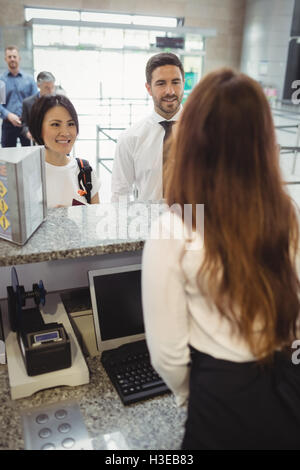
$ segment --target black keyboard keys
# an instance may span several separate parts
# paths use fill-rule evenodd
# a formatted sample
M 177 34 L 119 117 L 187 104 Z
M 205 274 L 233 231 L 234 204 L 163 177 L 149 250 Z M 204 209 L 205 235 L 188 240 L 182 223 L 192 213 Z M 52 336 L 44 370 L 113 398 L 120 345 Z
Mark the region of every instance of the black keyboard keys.
M 148 349 L 145 341 L 138 341 L 140 342 L 130 343 L 113 350 L 102 352 L 101 361 L 118 393 L 122 401 L 126 405 L 132 403 L 164 393 L 170 392 L 166 385 L 151 365 Z

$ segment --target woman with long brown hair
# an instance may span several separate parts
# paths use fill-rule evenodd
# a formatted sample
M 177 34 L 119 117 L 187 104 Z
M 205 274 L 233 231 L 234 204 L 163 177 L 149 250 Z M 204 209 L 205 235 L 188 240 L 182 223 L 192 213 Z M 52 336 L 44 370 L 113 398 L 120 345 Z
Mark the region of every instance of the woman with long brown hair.
M 204 239 L 195 231 L 193 244 L 183 239 L 175 239 L 170 232 L 169 239 L 147 240 L 143 256 L 143 301 L 146 336 L 153 364 L 175 395 L 178 405 L 189 402 L 183 449 L 300 449 L 300 367 L 292 359 L 292 345 L 297 336 L 300 307 L 299 297 L 300 287 L 296 265 L 298 246 L 298 217 L 292 201 L 286 192 L 281 178 L 275 132 L 269 105 L 259 84 L 247 76 L 228 69 L 221 69 L 207 75 L 194 89 L 187 101 L 170 145 L 166 186 L 166 196 L 169 207 L 176 203 L 183 210 L 186 204 L 193 204 L 193 227 L 196 228 L 196 204 L 204 204 Z M 173 213 L 173 226 L 184 226 L 185 222 L 177 213 Z M 160 224 L 165 225 L 169 213 L 162 216 Z

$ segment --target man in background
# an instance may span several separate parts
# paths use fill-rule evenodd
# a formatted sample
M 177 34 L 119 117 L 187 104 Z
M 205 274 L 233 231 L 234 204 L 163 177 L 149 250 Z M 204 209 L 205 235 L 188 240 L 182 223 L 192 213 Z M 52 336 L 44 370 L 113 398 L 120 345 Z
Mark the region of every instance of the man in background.
M 39 89 L 38 93 L 35 94 L 24 99 L 22 109 L 22 119 L 21 117 L 22 125 L 22 129 L 21 133 L 23 137 L 32 140 L 32 137 L 29 131 L 28 126 L 31 109 L 36 100 L 41 96 L 47 95 L 51 95 L 55 93 L 55 77 L 51 72 L 43 71 L 38 74 L 37 79 L 37 85 Z
M 118 140 L 113 167 L 112 178 L 112 202 L 118 201 L 119 197 L 126 195 L 129 199 L 132 194 L 134 184 L 138 194 L 138 201 L 157 201 L 163 199 L 163 154 L 164 142 L 172 130 L 172 126 L 179 116 L 181 111 L 181 105 L 184 89 L 184 72 L 181 60 L 173 53 L 159 53 L 150 58 L 146 66 L 146 88 L 153 100 L 154 108 L 152 113 L 122 133 Z
M 30 145 L 30 140 L 25 137 L 21 134 L 22 128 L 21 116 L 22 112 L 22 103 L 25 98 L 34 94 L 38 91 L 35 81 L 30 75 L 25 73 L 20 70 L 19 65 L 21 60 L 17 46 L 8 46 L 5 50 L 5 60 L 7 64 L 8 70 L 0 76 L 0 79 L 5 83 L 6 91 L 6 103 L 0 106 L 0 116 L 3 120 L 1 142 L 2 147 L 16 147 L 18 137 L 19 138 L 22 146 L 26 146 Z

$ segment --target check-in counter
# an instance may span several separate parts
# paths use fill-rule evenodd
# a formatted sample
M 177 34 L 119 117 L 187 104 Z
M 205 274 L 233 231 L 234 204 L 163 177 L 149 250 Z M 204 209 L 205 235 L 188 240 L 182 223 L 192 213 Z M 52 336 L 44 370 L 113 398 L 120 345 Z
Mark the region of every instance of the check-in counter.
M 0 240 L 0 298 L 5 303 L 6 293 L 6 286 L 11 284 L 11 267 L 15 265 L 19 278 L 19 282 L 24 285 L 25 290 L 31 290 L 32 283 L 42 279 L 48 293 L 65 292 L 67 301 L 69 290 L 86 288 L 88 284 L 87 271 L 93 269 L 140 263 L 145 237 L 154 212 L 149 205 L 139 204 L 120 205 L 106 204 L 53 209 L 49 210 L 47 219 L 23 247 L 4 240 Z M 56 387 L 40 391 L 27 398 L 11 400 L 7 365 L 0 365 L 0 400 L 1 406 L 0 433 L 0 449 L 24 449 L 24 443 L 21 422 L 21 416 L 24 410 L 53 403 L 74 400 L 78 403 L 94 449 L 127 450 L 154 449 L 180 449 L 186 416 L 186 410 L 177 408 L 172 394 L 161 396 L 130 405 L 124 406 L 102 366 L 99 356 L 95 356 L 87 349 L 84 353 L 91 353 L 86 359 L 90 375 L 90 383 L 74 387 L 68 386 Z M 86 318 L 70 314 L 79 330 L 87 329 L 86 335 L 92 334 L 88 325 L 90 312 L 85 310 Z

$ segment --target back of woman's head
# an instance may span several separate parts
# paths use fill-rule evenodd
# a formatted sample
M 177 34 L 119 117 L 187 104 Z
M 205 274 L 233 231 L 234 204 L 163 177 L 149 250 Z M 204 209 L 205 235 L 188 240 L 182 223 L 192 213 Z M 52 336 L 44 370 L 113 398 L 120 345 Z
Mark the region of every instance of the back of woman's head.
M 42 136 L 42 127 L 44 118 L 47 112 L 51 109 L 56 106 L 61 106 L 65 108 L 69 113 L 72 119 L 75 123 L 76 129 L 78 135 L 79 129 L 78 116 L 76 111 L 72 103 L 66 96 L 62 95 L 44 95 L 39 98 L 33 105 L 31 109 L 29 121 L 29 130 L 35 142 L 40 145 L 45 145 Z
M 205 235 L 204 239 L 205 255 L 199 274 L 199 286 L 205 277 L 207 290 L 222 314 L 232 320 L 246 340 L 257 357 L 269 356 L 278 347 L 289 343 L 295 332 L 296 321 L 299 314 L 299 283 L 291 253 L 297 251 L 298 231 L 297 219 L 293 205 L 284 190 L 279 168 L 276 140 L 270 108 L 261 86 L 248 76 L 225 68 L 206 75 L 195 88 L 185 104 L 175 136 L 170 148 L 166 197 L 169 204 L 204 204 L 205 224 Z M 258 326 L 262 331 L 254 336 L 252 330 Z
M 253 80 L 245 75 L 236 73 L 229 69 L 221 69 L 206 76 L 195 88 L 186 102 L 176 134 L 176 150 L 172 149 L 171 158 L 176 156 L 173 179 L 179 178 L 177 184 L 169 184 L 169 199 L 175 198 L 180 201 L 206 203 L 208 200 L 216 206 L 232 205 L 237 196 L 242 199 L 238 202 L 249 207 L 249 192 L 266 191 L 266 184 L 279 183 L 279 174 L 276 154 L 276 142 L 270 109 L 261 87 Z M 189 183 L 181 186 L 179 179 Z

